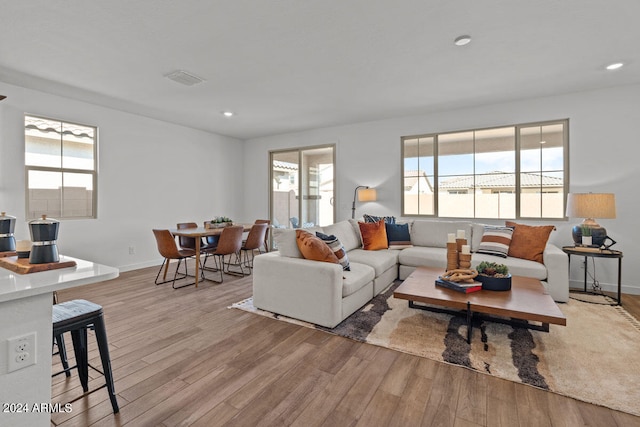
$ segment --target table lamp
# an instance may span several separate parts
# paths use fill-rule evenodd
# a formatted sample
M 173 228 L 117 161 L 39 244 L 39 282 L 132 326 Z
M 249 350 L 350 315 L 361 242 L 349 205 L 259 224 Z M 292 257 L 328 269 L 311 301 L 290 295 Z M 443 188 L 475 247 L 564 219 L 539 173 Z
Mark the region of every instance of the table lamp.
M 593 218 L 611 219 L 616 218 L 615 195 L 611 193 L 568 193 L 566 212 L 567 217 L 580 217 L 584 218 L 582 223 L 573 227 L 572 232 L 573 239 L 576 245 L 581 245 L 582 241 L 583 228 L 589 228 L 592 238 L 592 245 L 598 247 L 603 246 L 607 236 L 605 228 L 599 225 Z
M 355 210 L 356 196 L 358 201 L 362 202 L 377 201 L 377 194 L 376 189 L 372 188 L 368 186 L 357 186 L 354 192 L 354 197 L 352 205 L 352 220 L 355 216 Z

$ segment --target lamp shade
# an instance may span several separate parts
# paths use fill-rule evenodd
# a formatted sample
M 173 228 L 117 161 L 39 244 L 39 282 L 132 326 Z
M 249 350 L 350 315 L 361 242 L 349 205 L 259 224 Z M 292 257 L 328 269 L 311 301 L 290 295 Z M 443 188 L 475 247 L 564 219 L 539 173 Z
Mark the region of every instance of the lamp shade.
M 377 201 L 377 194 L 376 189 L 372 188 L 361 188 L 358 192 L 358 201 L 363 202 Z
M 607 219 L 616 218 L 615 195 L 612 193 L 568 193 L 566 213 L 567 217 L 590 218 L 602 218 Z

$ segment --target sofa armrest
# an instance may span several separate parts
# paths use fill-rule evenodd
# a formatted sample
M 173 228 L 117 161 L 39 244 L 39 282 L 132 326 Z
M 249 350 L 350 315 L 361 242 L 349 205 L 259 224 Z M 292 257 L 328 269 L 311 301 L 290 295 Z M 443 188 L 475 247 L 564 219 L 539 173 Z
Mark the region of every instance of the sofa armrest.
M 341 321 L 342 307 L 343 271 L 341 265 L 298 258 L 283 257 L 277 251 L 255 256 L 253 274 L 253 298 L 255 307 L 291 317 L 322 325 L 335 325 Z
M 545 248 L 543 255 L 544 264 L 547 269 L 547 289 L 549 293 L 556 302 L 567 302 L 569 299 L 569 283 L 568 260 L 568 255 L 555 245 L 548 243 Z

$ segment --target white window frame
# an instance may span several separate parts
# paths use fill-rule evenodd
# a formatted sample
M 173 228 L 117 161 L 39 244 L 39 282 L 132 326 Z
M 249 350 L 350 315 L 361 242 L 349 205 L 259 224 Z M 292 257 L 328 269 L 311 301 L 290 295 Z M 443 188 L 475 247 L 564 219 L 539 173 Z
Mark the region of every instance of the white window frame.
M 91 197 L 91 215 L 83 216 L 64 215 L 65 210 L 64 207 L 65 200 L 64 195 L 65 188 L 64 183 L 60 189 L 61 193 L 60 203 L 61 203 L 60 213 L 55 215 L 56 219 L 97 219 L 97 204 L 98 194 L 97 190 L 98 178 L 98 127 L 94 125 L 90 125 L 26 113 L 24 116 L 25 157 L 26 155 L 27 145 L 26 122 L 28 117 L 58 122 L 62 125 L 79 126 L 93 128 L 94 132 L 93 145 L 93 169 L 83 169 L 67 168 L 63 167 L 62 156 L 62 141 L 63 135 L 60 135 L 61 139 L 60 155 L 61 161 L 60 163 L 61 167 L 51 167 L 27 165 L 25 160 L 25 197 L 26 219 L 33 219 L 40 218 L 42 213 L 31 212 L 31 202 L 29 176 L 29 172 L 33 171 L 50 172 L 59 172 L 64 178 L 64 173 L 74 173 L 87 175 L 91 175 L 93 189 Z
M 456 133 L 472 132 L 513 127 L 515 136 L 514 154 L 515 158 L 515 190 L 516 198 L 514 219 L 525 219 L 540 220 L 544 219 L 555 220 L 565 219 L 566 199 L 569 188 L 569 118 L 563 119 L 506 125 L 487 128 L 470 129 L 406 136 L 401 137 L 401 180 L 400 184 L 401 194 L 401 208 L 402 216 L 419 218 L 424 217 L 436 218 L 441 217 L 438 212 L 438 194 L 439 190 L 438 165 L 438 136 Z M 521 194 L 522 196 L 520 153 L 521 147 L 520 128 L 563 124 L 563 168 L 562 172 L 563 176 L 562 189 L 563 196 L 562 201 L 562 217 L 556 217 L 535 216 L 535 217 L 521 215 Z M 407 213 L 405 207 L 405 179 L 421 177 L 412 175 L 405 176 L 405 159 L 410 157 L 405 157 L 405 141 L 433 138 L 434 151 L 433 156 L 433 181 L 432 186 L 433 196 L 433 214 L 415 213 Z M 489 219 L 506 219 L 504 218 L 476 216 L 474 212 L 474 216 L 456 217 L 454 218 Z M 545 171 L 541 170 L 535 172 L 544 173 Z M 542 188 L 541 193 L 546 193 Z M 474 171 L 473 177 L 477 176 Z

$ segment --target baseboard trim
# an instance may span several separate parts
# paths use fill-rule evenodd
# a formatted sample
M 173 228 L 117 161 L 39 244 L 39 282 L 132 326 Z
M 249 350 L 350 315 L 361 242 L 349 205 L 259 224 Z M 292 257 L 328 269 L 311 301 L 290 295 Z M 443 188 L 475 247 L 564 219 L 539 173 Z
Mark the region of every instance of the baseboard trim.
M 631 286 L 623 284 L 621 288 L 622 293 L 627 294 L 636 295 L 640 295 L 640 287 L 635 286 Z M 618 287 L 617 284 L 613 284 L 605 283 L 600 282 L 600 285 L 603 290 L 609 292 L 617 292 Z M 570 280 L 569 284 L 571 289 L 575 289 L 584 290 L 584 281 Z M 591 289 L 589 281 L 587 283 L 587 290 Z
M 125 272 L 135 270 L 146 268 L 150 267 L 157 266 L 159 267 L 162 263 L 162 259 L 158 259 L 160 260 L 152 260 L 134 264 L 131 264 L 123 266 L 118 267 L 121 272 Z

